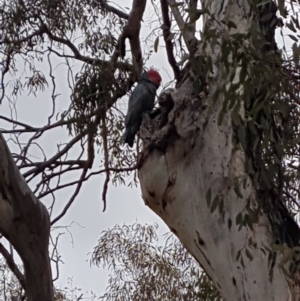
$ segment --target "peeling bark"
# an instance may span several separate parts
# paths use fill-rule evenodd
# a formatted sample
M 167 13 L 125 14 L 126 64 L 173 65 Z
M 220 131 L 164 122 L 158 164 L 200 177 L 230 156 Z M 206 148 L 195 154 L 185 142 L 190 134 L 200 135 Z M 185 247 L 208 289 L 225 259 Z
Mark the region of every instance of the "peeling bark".
M 207 44 L 205 47 L 199 43 L 197 52 L 206 57 L 211 56 L 213 64 L 213 73 L 208 82 L 208 96 L 194 93 L 194 76 L 191 71 L 184 82 L 177 90 L 169 91 L 162 97 L 175 105 L 164 111 L 164 106 L 152 120 L 145 120 L 141 131 L 144 147 L 139 173 L 143 198 L 146 204 L 161 217 L 205 270 L 225 299 L 230 301 L 241 300 L 272 300 L 276 301 L 299 300 L 300 296 L 297 290 L 299 283 L 296 278 L 290 279 L 283 271 L 284 254 L 273 252 L 272 247 L 277 240 L 266 212 L 261 211 L 257 222 L 253 225 L 253 229 L 247 226 L 239 226 L 238 216 L 247 212 L 246 207 L 257 208 L 257 195 L 250 177 L 245 170 L 245 154 L 235 136 L 231 118 L 231 112 L 226 112 L 221 127 L 218 123 L 219 114 L 222 106 L 223 96 L 219 94 L 214 106 L 212 96 L 224 82 L 221 76 L 224 66 L 220 59 L 220 46 Z M 204 25 L 220 29 L 220 21 L 230 20 L 239 26 L 233 32 L 244 33 L 250 29 L 252 19 L 248 1 L 244 0 L 232 1 L 209 0 L 202 3 L 211 13 L 218 22 L 206 19 Z M 243 183 L 240 192 L 236 191 L 236 181 Z
M 211 114 L 207 110 L 201 113 L 193 111 L 191 104 L 183 113 L 178 112 L 176 120 L 176 130 L 180 137 L 163 152 L 155 150 L 145 160 L 139 172 L 143 197 L 147 205 L 162 218 L 201 265 L 211 278 L 226 300 L 288 300 L 287 284 L 285 278 L 278 268 L 274 268 L 273 280 L 270 282 L 268 254 L 263 252 L 264 246 L 271 246 L 273 241 L 268 218 L 262 215 L 253 232 L 247 227 L 240 228 L 236 223 L 236 217 L 240 212 L 244 213 L 247 200 L 250 199 L 255 205 L 255 197 L 250 180 L 244 172 L 244 155 L 239 146 L 234 144 L 233 133 L 229 115 L 220 128 L 217 124 L 218 109 Z M 211 207 L 207 205 L 206 194 L 210 188 L 212 192 L 212 201 L 219 192 L 222 196 L 223 209 L 220 204 L 212 214 Z M 243 198 L 239 198 L 234 190 L 234 180 L 240 177 L 247 178 L 246 189 L 241 191 Z M 242 261 L 236 259 L 238 252 L 241 252 Z M 178 91 L 178 98 L 185 94 L 180 95 Z
M 50 221 L 48 211 L 40 201 L 35 197 L 17 168 L 5 141 L 2 135 L 0 135 L 0 231 L 12 244 L 20 256 L 24 264 L 26 297 L 28 301 L 53 301 L 53 288 L 50 263 L 48 252 L 50 229 Z

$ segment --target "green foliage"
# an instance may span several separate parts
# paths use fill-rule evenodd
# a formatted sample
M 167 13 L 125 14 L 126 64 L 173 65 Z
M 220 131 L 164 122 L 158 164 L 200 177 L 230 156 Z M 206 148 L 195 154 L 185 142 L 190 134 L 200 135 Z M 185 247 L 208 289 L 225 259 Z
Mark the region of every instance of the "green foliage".
M 117 300 L 132 301 L 136 300 L 145 301 L 171 300 L 223 301 L 222 297 L 214 287 L 207 275 L 201 269 L 198 264 L 173 235 L 166 236 L 164 246 L 159 246 L 157 234 L 157 225 L 142 225 L 137 223 L 132 225 L 115 226 L 114 228 L 102 232 L 98 245 L 94 250 L 92 257 L 95 264 L 111 270 L 105 295 L 99 297 L 91 292 L 87 292 L 73 285 L 72 277 L 68 279 L 68 286 L 63 288 L 55 288 L 54 301 L 94 300 Z M 0 262 L 0 300 L 18 300 L 24 297 L 24 292 L 17 280 L 5 263 Z
M 103 232 L 99 240 L 98 245 L 94 250 L 92 257 L 92 261 L 98 266 L 106 267 L 112 272 L 109 276 L 108 285 L 106 292 L 100 299 L 107 301 L 114 300 L 135 301 L 133 300 L 146 301 L 170 300 L 174 301 L 179 300 L 219 301 L 224 300 L 213 286 L 212 283 L 193 258 L 173 235 L 166 237 L 164 246 L 158 246 L 157 239 L 157 225 L 142 225 L 137 223 L 132 225 L 117 226 Z
M 107 170 L 114 169 L 109 178 L 113 184 L 123 183 L 131 170 L 135 170 L 137 152 L 123 146 L 121 137 L 123 129 L 125 103 L 118 100 L 129 93 L 137 78 L 129 56 L 120 59 L 118 55 L 118 39 L 126 22 L 126 18 L 120 17 L 89 0 L 61 1 L 17 1 L 3 0 L 0 5 L 2 26 L 0 30 L 0 56 L 3 63 L 0 71 L 4 87 L 0 100 L 18 105 L 24 101 L 24 97 L 37 97 L 43 105 L 39 115 L 44 116 L 45 123 L 38 127 L 18 124 L 14 117 L 9 121 L 13 126 L 4 127 L 6 132 L 17 136 L 22 161 L 18 165 L 28 169 L 24 176 L 26 180 L 35 178 L 36 188 L 35 193 L 40 199 L 51 194 L 55 200 L 57 191 L 77 183 L 80 185 L 90 177 L 104 173 L 108 175 Z M 57 142 L 57 149 L 52 153 L 43 149 L 43 141 L 48 140 L 47 133 L 59 129 L 59 136 L 70 135 L 63 142 Z M 29 160 L 28 152 L 38 144 L 42 156 L 35 155 Z M 32 171 L 42 161 L 45 166 L 37 172 Z M 104 159 L 97 154 L 104 154 L 104 149 L 109 149 Z M 65 79 L 57 70 L 58 68 L 66 73 Z M 131 185 L 136 183 L 135 174 Z M 74 182 L 74 174 L 78 180 Z
M 23 176 L 28 182 L 39 176 L 34 193 L 40 198 L 50 195 L 67 186 L 78 185 L 71 199 L 72 203 L 84 181 L 94 175 L 113 171 L 112 183 L 124 183 L 124 177 L 136 162 L 136 153 L 122 148 L 121 139 L 124 116 L 115 101 L 129 92 L 136 79 L 132 66 L 131 57 L 119 58 L 118 38 L 122 32 L 126 20 L 104 9 L 90 0 L 17 1 L 5 0 L 1 2 L 1 17 L 5 25 L 1 30 L 2 41 L 0 50 L 11 76 L 9 83 L 5 82 L 5 88 L 9 88 L 14 101 L 8 100 L 15 103 L 25 91 L 36 96 L 50 86 L 51 92 L 52 111 L 44 126 L 38 129 L 12 120 L 13 130 L 6 132 L 16 136 L 21 150 L 17 155 L 19 167 L 28 169 Z M 268 31 L 273 25 L 272 14 L 261 13 L 267 1 L 249 1 L 255 11 L 253 24 L 248 33 L 236 33 L 238 25 L 230 20 L 219 22 L 221 32 L 207 26 L 202 34 L 202 44 L 209 43 L 212 49 L 217 45 L 221 50 L 221 78 L 224 82 L 223 89 L 216 91 L 212 98 L 217 100 L 221 92 L 224 98 L 218 122 L 221 126 L 225 114 L 230 110 L 237 139 L 247 155 L 246 168 L 259 195 L 259 209 L 266 209 L 267 200 L 278 202 L 284 201 L 290 208 L 297 204 L 300 192 L 299 185 L 299 137 L 299 37 L 297 33 L 300 28 L 296 11 L 285 24 L 290 31 L 289 37 L 293 40 L 292 55 L 287 55 L 284 47 L 282 52 L 275 48 L 273 42 L 267 39 Z M 136 225 L 115 228 L 105 232 L 93 254 L 93 262 L 113 268 L 107 292 L 102 298 L 108 300 L 122 300 L 118 297 L 130 296 L 132 300 L 183 300 L 221 300 L 220 296 L 192 258 L 177 241 L 168 240 L 163 247 L 157 247 L 153 244 L 157 238 L 154 227 Z M 41 160 L 28 155 L 28 149 L 50 129 L 62 127 L 75 139 L 58 146 L 58 151 L 50 158 L 42 152 Z M 193 28 L 193 24 L 205 13 L 216 22 L 207 10 L 189 9 L 186 2 L 177 2 L 174 6 L 187 22 L 181 32 L 173 27 L 167 38 L 173 42 L 176 59 L 186 53 L 182 37 Z M 57 109 L 57 81 L 53 74 L 53 59 L 61 58 L 68 70 L 68 80 L 70 101 L 67 108 Z M 215 63 L 211 57 L 204 57 L 201 52 L 191 57 L 189 62 L 194 75 L 201 83 L 199 90 L 203 91 L 204 80 L 213 74 Z M 228 224 L 228 228 L 233 223 L 253 229 L 259 214 L 247 204 L 245 212 L 240 213 Z M 206 201 L 212 213 L 225 211 L 222 195 L 213 195 L 210 188 L 206 195 Z M 88 173 L 86 162 L 98 152 L 102 152 L 105 147 L 109 150 L 106 159 L 97 161 L 97 169 Z M 65 182 L 64 176 L 79 169 L 84 170 L 78 181 Z M 49 75 L 45 76 L 39 69 L 39 62 L 49 62 Z M 235 179 L 234 189 L 238 197 L 243 198 L 240 179 Z M 237 255 L 243 265 L 243 255 L 252 260 L 252 255 L 248 248 Z M 286 16 L 285 0 L 278 0 L 280 15 Z M 78 141 L 79 156 L 68 153 L 68 149 L 73 149 Z M 81 70 L 73 75 L 73 61 L 81 64 Z M 152 43 L 155 53 L 159 48 L 159 37 Z M 59 152 L 66 146 L 67 151 Z
M 288 12 L 280 1 L 279 6 L 279 11 L 285 18 L 289 13 L 289 19 L 285 22 L 286 30 L 293 32 L 288 35 L 295 42 L 292 47 L 292 54 L 288 54 L 284 44 L 283 49 L 279 49 L 275 40 L 275 29 L 284 25 L 282 20 L 277 18 L 275 4 L 271 1 L 249 0 L 252 9 L 253 19 L 248 32 L 236 32 L 237 24 L 217 20 L 211 15 L 211 22 L 207 22 L 203 36 L 203 44 L 213 50 L 220 48 L 220 55 L 217 59 L 221 67 L 216 74 L 204 67 L 203 79 L 217 74 L 219 83 L 224 83 L 221 87 L 211 92 L 212 108 L 221 105 L 221 109 L 218 117 L 218 126 L 222 125 L 225 114 L 231 113 L 232 122 L 236 139 L 246 154 L 245 168 L 247 173 L 251 176 L 253 185 L 257 193 L 257 204 L 247 205 L 246 212 L 239 213 L 236 218 L 236 223 L 239 227 L 248 226 L 251 230 L 258 219 L 261 209 L 266 212 L 271 222 L 275 236 L 281 243 L 285 243 L 291 247 L 299 244 L 300 235 L 298 227 L 289 213 L 295 214 L 299 213 L 299 206 L 298 202 L 300 193 L 299 178 L 300 141 L 299 131 L 300 115 L 299 86 L 300 82 L 299 59 L 299 23 L 297 18 L 298 8 Z M 239 179 L 234 179 L 233 188 L 239 198 L 243 198 L 241 187 L 246 182 Z M 214 211 L 218 202 L 217 197 L 213 201 L 210 189 L 205 196 L 208 206 Z M 282 203 L 288 207 L 288 212 Z M 216 27 L 215 23 L 221 25 Z
M 75 78 L 76 82 L 72 95 L 72 103 L 74 107 L 74 111 L 72 111 L 73 116 L 72 117 L 79 121 L 75 123 L 75 128 L 77 131 L 86 128 L 94 120 L 87 117 L 92 115 L 97 111 L 96 117 L 103 117 L 108 109 L 114 104 L 117 95 L 123 96 L 130 87 L 127 79 L 133 75 L 122 70 L 118 71 L 116 76 L 114 73 L 114 69 L 111 69 L 109 65 L 100 64 L 97 66 L 85 65 L 80 73 L 77 74 Z
M 216 96 L 212 98 L 217 100 L 221 92 L 223 96 L 223 103 L 218 122 L 221 126 L 224 115 L 230 109 L 237 140 L 246 153 L 246 170 L 251 177 L 258 196 L 257 211 L 242 215 L 241 212 L 236 218 L 236 223 L 240 225 L 248 225 L 251 229 L 261 209 L 266 211 L 275 226 L 279 241 L 292 245 L 297 244 L 298 235 L 290 234 L 291 228 L 296 227 L 291 220 L 290 226 L 284 225 L 282 214 L 286 214 L 280 205 L 282 201 L 295 213 L 299 212 L 298 202 L 300 189 L 299 184 L 298 168 L 300 143 L 299 128 L 300 119 L 299 94 L 299 46 L 294 42 L 292 49 L 294 54 L 288 55 L 277 48 L 274 35 L 277 19 L 274 14 L 267 11 L 264 6 L 270 3 L 257 1 L 257 6 L 253 6 L 254 11 L 257 11 L 257 22 L 253 22 L 250 32 L 245 34 L 235 33 L 222 34 L 218 32 L 211 33 L 208 38 L 211 45 L 219 44 L 221 51 L 220 62 L 224 64 L 221 81 L 224 81 L 223 89 L 215 92 Z M 285 25 L 291 30 L 296 32 L 295 28 L 299 29 L 299 24 L 295 16 L 296 12 L 291 13 L 295 15 Z M 238 197 L 243 197 L 240 188 L 240 184 L 236 179 L 234 189 Z M 290 37 L 294 40 L 298 40 L 298 37 Z

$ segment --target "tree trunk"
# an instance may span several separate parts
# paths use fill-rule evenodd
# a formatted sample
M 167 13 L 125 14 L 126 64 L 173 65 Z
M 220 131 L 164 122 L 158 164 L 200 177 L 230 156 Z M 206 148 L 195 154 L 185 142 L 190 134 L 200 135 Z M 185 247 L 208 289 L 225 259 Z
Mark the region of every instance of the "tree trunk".
M 141 134 L 145 148 L 141 161 L 141 167 L 139 171 L 142 193 L 145 203 L 157 214 L 161 217 L 212 279 L 216 287 L 228 301 L 247 300 L 251 301 L 264 300 L 282 301 L 287 300 L 300 300 L 296 273 L 291 280 L 284 271 L 284 264 L 287 259 L 291 259 L 291 255 L 276 253 L 272 249 L 276 238 L 267 213 L 261 210 L 259 215 L 253 226 L 242 225 L 244 216 L 257 207 L 257 194 L 250 178 L 245 169 L 245 154 L 236 137 L 232 123 L 232 111 L 226 110 L 221 126 L 218 122 L 225 95 L 219 93 L 217 99 L 213 99 L 216 91 L 221 91 L 224 83 L 231 83 L 230 74 L 224 79 L 224 63 L 221 59 L 221 49 L 222 35 L 218 35 L 218 44 L 215 39 L 208 39 L 199 44 L 196 54 L 212 59 L 213 72 L 208 81 L 207 93 L 201 93 L 202 99 L 195 93 L 195 72 L 191 71 L 197 68 L 195 59 L 186 81 L 175 91 L 169 91 L 162 97 L 175 104 L 170 112 L 163 112 L 153 120 L 144 122 Z M 204 27 L 226 33 L 248 33 L 253 21 L 247 0 L 230 1 L 210 0 L 202 3 L 210 12 L 216 21 L 206 18 Z M 220 22 L 229 20 L 234 22 L 238 28 L 229 28 Z M 150 131 L 151 141 L 147 140 Z M 164 117 L 168 121 L 163 123 Z
M 0 134 L 0 231 L 12 244 L 20 256 L 24 264 L 26 297 L 28 301 L 53 301 L 53 287 L 50 263 L 48 252 L 50 229 L 50 221 L 48 211 L 41 202 L 35 197 L 17 168 L 4 139 Z

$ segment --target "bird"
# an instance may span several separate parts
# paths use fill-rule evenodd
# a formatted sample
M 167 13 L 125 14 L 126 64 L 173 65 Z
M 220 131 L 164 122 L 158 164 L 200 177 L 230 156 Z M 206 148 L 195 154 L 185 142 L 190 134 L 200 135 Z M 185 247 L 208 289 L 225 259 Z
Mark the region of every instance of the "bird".
M 123 141 L 131 147 L 133 146 L 135 136 L 139 130 L 141 125 L 144 114 L 153 110 L 156 93 L 156 91 L 159 87 L 161 83 L 161 77 L 158 71 L 154 68 L 150 68 L 149 70 L 144 72 L 141 77 L 137 85 L 133 91 L 129 99 L 127 113 L 125 119 L 125 132 L 123 135 Z

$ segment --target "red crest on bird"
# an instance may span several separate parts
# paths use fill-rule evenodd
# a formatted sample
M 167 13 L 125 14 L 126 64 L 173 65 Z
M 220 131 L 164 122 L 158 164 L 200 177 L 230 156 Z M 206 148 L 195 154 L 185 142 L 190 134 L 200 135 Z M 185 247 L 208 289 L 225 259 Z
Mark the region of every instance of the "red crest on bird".
M 162 79 L 160 75 L 156 69 L 150 68 L 148 72 L 147 73 L 149 79 L 158 85 L 160 85 Z

